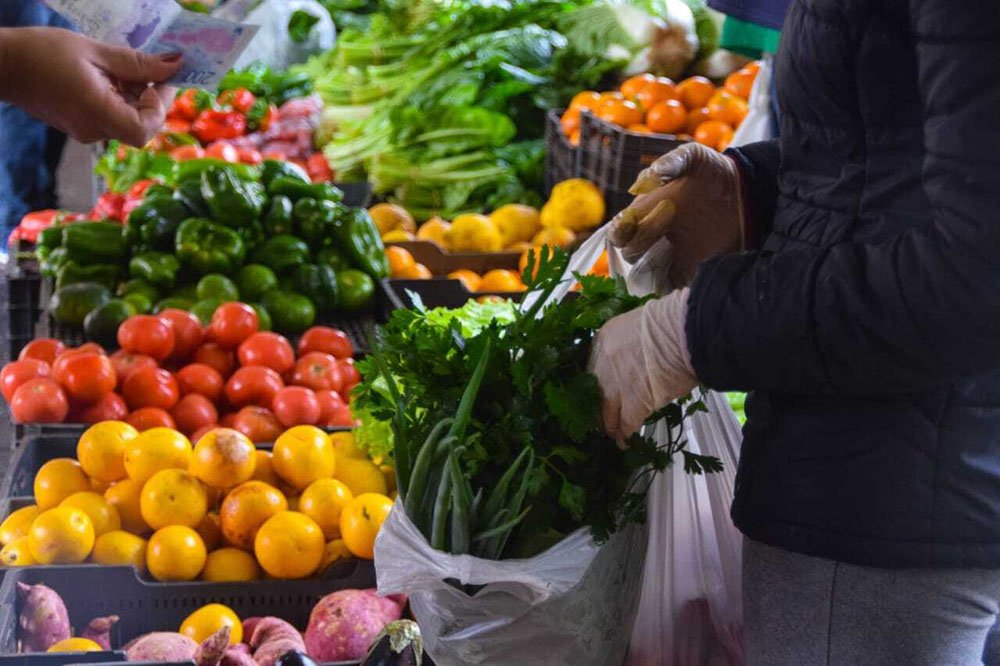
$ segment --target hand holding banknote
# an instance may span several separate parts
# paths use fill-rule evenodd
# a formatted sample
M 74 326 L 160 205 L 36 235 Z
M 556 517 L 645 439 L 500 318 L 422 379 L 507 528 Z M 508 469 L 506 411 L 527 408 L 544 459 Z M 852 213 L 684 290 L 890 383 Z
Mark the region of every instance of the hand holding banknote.
M 157 83 L 169 80 L 181 66 L 181 54 L 152 55 L 123 47 L 108 45 L 68 31 L 54 28 L 12 28 L 0 30 L 0 100 L 13 104 L 84 143 L 116 138 L 136 146 L 142 145 L 151 138 L 162 124 L 173 90 Z

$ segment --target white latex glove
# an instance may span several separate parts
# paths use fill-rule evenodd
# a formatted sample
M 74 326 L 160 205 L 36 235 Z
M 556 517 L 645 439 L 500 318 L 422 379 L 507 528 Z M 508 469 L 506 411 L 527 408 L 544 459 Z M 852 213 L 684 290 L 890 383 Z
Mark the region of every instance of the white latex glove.
M 673 263 L 669 272 L 670 281 L 677 286 L 689 285 L 698 266 L 703 261 L 717 255 L 740 250 L 743 245 L 743 231 L 744 227 L 741 176 L 733 160 L 705 146 L 693 142 L 681 146 L 661 157 L 639 175 L 629 192 L 638 195 L 632 204 L 612 220 L 609 237 L 612 244 L 622 249 L 625 260 L 633 263 L 661 238 L 666 237 L 673 247 Z
M 690 392 L 698 383 L 691 365 L 684 328 L 687 310 L 688 288 L 649 302 L 634 310 L 611 319 L 598 332 L 591 351 L 590 370 L 597 378 L 603 395 L 602 418 L 606 432 L 620 443 L 640 428 L 648 417 L 674 400 Z

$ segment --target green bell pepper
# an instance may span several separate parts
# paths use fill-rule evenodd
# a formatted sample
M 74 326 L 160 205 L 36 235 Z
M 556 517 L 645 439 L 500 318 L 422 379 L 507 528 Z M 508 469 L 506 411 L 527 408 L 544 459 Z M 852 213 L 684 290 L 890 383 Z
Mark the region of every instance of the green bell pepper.
M 237 231 L 243 240 L 246 247 L 251 249 L 255 248 L 268 237 L 261 222 L 257 220 L 249 220 L 240 226 Z
M 82 264 L 69 257 L 58 269 L 56 279 L 56 290 L 72 284 L 85 283 L 92 283 L 99 284 L 109 289 L 114 289 L 122 273 L 122 266 L 115 264 L 96 263 Z
M 294 163 L 282 160 L 264 160 L 261 166 L 261 181 L 267 188 L 275 178 L 280 176 L 295 179 L 305 183 L 309 183 L 310 179 L 306 171 Z
M 273 290 L 265 294 L 262 304 L 271 316 L 274 331 L 288 334 L 295 334 L 304 331 L 311 326 L 315 320 L 316 311 L 312 302 L 306 297 L 294 292 L 279 290 Z
M 174 190 L 170 187 L 162 183 L 158 183 L 152 185 L 146 189 L 143 195 L 143 202 L 149 201 L 155 199 L 173 198 Z
M 254 262 L 265 265 L 279 275 L 290 270 L 299 265 L 309 262 L 310 256 L 309 246 L 299 238 L 289 235 L 278 235 L 268 239 L 256 249 L 253 258 Z
M 373 300 L 375 288 L 374 280 L 367 274 L 358 270 L 350 269 L 336 274 L 338 286 L 339 305 L 342 310 L 350 312 L 362 310 L 368 308 Z
M 152 310 L 155 299 L 149 297 L 146 293 L 139 292 L 135 292 L 120 298 L 130 304 L 135 310 L 137 314 L 149 314 Z
M 40 272 L 44 277 L 55 278 L 60 268 L 68 259 L 68 253 L 66 249 L 62 247 L 57 247 L 49 252 L 46 257 L 40 258 L 39 265 Z
M 276 176 L 267 187 L 267 191 L 270 196 L 284 195 L 295 201 L 304 198 L 309 198 L 339 202 L 343 200 L 343 192 L 330 183 L 326 182 L 315 183 L 305 182 L 292 177 L 284 176 Z
M 158 250 L 172 250 L 174 242 L 174 236 L 181 222 L 190 217 L 190 212 L 185 204 L 172 198 L 157 197 L 152 199 L 147 198 L 129 214 L 127 224 L 130 237 L 138 233 L 139 240 L 143 246 Z
M 336 246 L 328 246 L 319 249 L 315 255 L 316 259 L 316 263 L 330 266 L 335 272 L 339 272 L 353 268 L 351 263 Z
M 39 252 L 45 251 L 50 252 L 62 246 L 64 241 L 64 235 L 65 225 L 58 224 L 44 229 L 39 233 L 36 245 L 36 251 Z M 40 260 L 45 256 L 39 255 Z
M 243 182 L 232 170 L 225 167 L 211 167 L 201 174 L 201 192 L 214 220 L 234 228 L 240 228 L 252 220 L 257 220 L 261 213 L 266 199 L 263 186 L 258 182 Z
M 128 247 L 123 230 L 123 225 L 115 222 L 75 222 L 66 226 L 63 233 L 63 245 L 67 250 L 69 257 L 74 260 L 85 264 L 104 263 L 119 263 L 124 262 L 128 255 Z
M 240 300 L 240 293 L 235 282 L 226 276 L 218 274 L 209 274 L 201 278 L 198 282 L 195 289 L 195 297 L 196 301 L 208 300 L 214 299 L 224 302 Z
M 293 275 L 295 290 L 307 297 L 314 303 L 318 312 L 322 314 L 327 314 L 335 311 L 338 305 L 338 285 L 335 271 L 330 266 L 313 264 L 303 264 L 296 269 Z
M 176 256 L 162 252 L 150 251 L 133 256 L 129 263 L 129 271 L 130 277 L 144 280 L 153 285 L 166 289 L 172 288 L 176 280 L 180 266 L 180 262 Z
M 201 184 L 200 179 L 190 179 L 180 183 L 174 192 L 173 197 L 185 205 L 189 212 L 189 217 L 208 217 L 209 213 L 208 207 L 201 192 Z
M 369 213 L 364 209 L 349 209 L 346 214 L 338 217 L 334 227 L 334 234 L 336 243 L 353 265 L 374 278 L 379 279 L 389 276 L 389 267 L 380 235 Z
M 268 235 L 272 236 L 284 234 L 291 234 L 293 231 L 293 205 L 291 201 L 287 196 L 279 195 L 272 198 L 270 206 L 267 213 L 263 219 L 263 226 Z
M 94 309 L 111 300 L 111 295 L 107 288 L 102 285 L 94 283 L 78 283 L 57 289 L 50 299 L 47 309 L 57 323 L 75 327 L 81 327 L 88 313 Z
M 152 309 L 152 314 L 158 314 L 166 309 L 178 309 L 188 311 L 193 307 L 194 301 L 188 299 L 172 296 L 156 302 Z
M 214 158 L 203 158 L 174 163 L 173 169 L 173 182 L 180 184 L 189 180 L 199 181 L 204 173 L 211 169 L 225 169 L 243 181 L 257 181 L 260 177 L 261 170 L 254 166 L 244 164 L 230 163 Z
M 347 208 L 335 202 L 310 198 L 303 198 L 295 203 L 293 211 L 293 218 L 297 231 L 297 235 L 306 240 L 313 248 L 333 244 L 335 239 L 335 227 L 337 218 L 347 213 Z
M 249 302 L 258 301 L 265 294 L 278 286 L 278 279 L 272 270 L 266 266 L 259 264 L 246 264 L 236 273 L 236 283 L 240 297 Z
M 132 278 L 121 284 L 116 292 L 118 297 L 124 298 L 134 294 L 141 294 L 148 297 L 153 302 L 157 301 L 160 296 L 160 292 L 157 286 L 144 279 L 136 278 Z
M 206 219 L 198 218 L 190 218 L 182 223 L 178 229 L 175 240 L 175 253 L 182 263 L 200 275 L 212 273 L 233 274 L 244 261 L 246 252 L 245 245 L 239 234 L 234 230 Z

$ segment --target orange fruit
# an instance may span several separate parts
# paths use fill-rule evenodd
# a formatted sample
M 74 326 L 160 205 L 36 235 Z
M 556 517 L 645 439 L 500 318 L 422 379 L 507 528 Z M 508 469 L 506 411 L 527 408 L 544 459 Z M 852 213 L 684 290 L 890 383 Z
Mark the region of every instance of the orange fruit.
M 411 232 L 400 229 L 396 229 L 383 233 L 381 237 L 384 243 L 405 242 L 411 242 L 416 240 L 416 236 Z
M 442 247 L 447 248 L 446 238 L 451 226 L 450 223 L 437 216 L 435 216 L 421 225 L 416 234 L 417 240 L 427 240 L 433 242 Z
M 55 458 L 43 464 L 39 469 L 34 478 L 33 489 L 35 500 L 39 508 L 43 511 L 56 507 L 66 498 L 78 492 L 83 492 L 91 490 L 90 481 L 78 462 L 70 458 Z
M 141 571 L 145 570 L 147 543 L 145 539 L 122 530 L 105 533 L 96 539 L 92 553 L 91 558 L 96 564 L 133 566 Z
M 580 133 L 578 129 L 577 131 L 573 132 L 569 137 L 569 143 L 573 146 L 580 146 Z
M 730 74 L 726 79 L 724 85 L 724 89 L 732 94 L 745 100 L 749 98 L 756 75 L 756 72 L 748 68 L 744 68 Z
M 480 283 L 479 291 L 492 292 L 518 292 L 525 291 L 525 286 L 516 272 L 505 269 L 495 269 L 484 274 Z
M 31 554 L 30 547 L 30 540 L 28 536 L 23 536 L 13 540 L 5 545 L 0 551 L 0 566 L 8 567 L 29 566 L 37 565 L 38 563 Z
M 758 60 L 747 64 L 743 69 L 750 71 L 755 77 L 759 72 L 762 62 Z
M 256 450 L 252 441 L 241 432 L 227 428 L 216 428 L 203 435 L 196 444 L 190 466 L 191 473 L 206 485 L 221 489 L 230 488 L 248 480 L 252 477 L 256 461 Z
M 143 432 L 127 443 L 124 458 L 124 464 L 128 477 L 141 484 L 150 479 L 156 472 L 166 469 L 178 469 L 185 470 L 189 467 L 192 451 L 191 443 L 185 436 L 173 429 L 162 427 L 156 427 Z
M 193 475 L 183 470 L 167 469 L 156 473 L 151 479 L 144 484 L 140 500 L 140 508 L 143 519 L 152 529 L 158 529 L 173 525 L 181 525 L 192 528 L 197 527 L 207 513 L 208 501 L 206 490 L 200 481 Z
M 607 251 L 603 251 L 588 274 L 605 276 L 609 275 L 609 268 Z
M 699 125 L 695 134 L 695 140 L 698 142 L 721 151 L 727 146 L 732 139 L 734 131 L 731 125 L 717 120 L 710 120 Z
M 208 554 L 205 566 L 199 577 L 203 580 L 213 582 L 239 582 L 256 580 L 260 578 L 260 569 L 253 555 L 237 548 L 227 547 L 213 551 Z
M 747 102 L 743 99 L 734 95 L 727 91 L 723 90 L 716 93 L 710 100 L 707 106 L 711 119 L 724 122 L 734 127 L 738 127 L 749 111 Z
M 619 91 L 611 91 L 609 92 L 604 92 L 600 93 L 599 97 L 599 101 L 595 109 L 595 110 L 600 107 L 602 103 L 612 100 L 617 101 L 624 101 L 625 99 L 624 95 Z
M 415 263 L 414 265 L 401 272 L 392 276 L 401 279 L 422 280 L 427 279 L 431 279 L 433 276 L 430 270 L 422 263 Z
M 151 530 L 141 515 L 141 503 L 142 485 L 131 479 L 124 479 L 112 485 L 103 496 L 118 510 L 123 530 L 139 535 L 146 535 Z
M 652 133 L 652 131 L 648 125 L 644 124 L 632 125 L 626 128 L 630 132 L 646 134 Z
M 476 273 L 467 269 L 461 269 L 448 274 L 448 278 L 459 280 L 469 292 L 476 292 L 478 289 L 481 282 L 481 277 Z
M 73 564 L 83 562 L 90 554 L 95 542 L 94 528 L 88 516 L 81 510 L 69 507 L 57 507 L 43 512 L 33 522 L 28 535 L 28 545 L 31 555 L 38 564 Z
M 588 90 L 577 93 L 573 98 L 569 106 L 570 109 L 582 109 L 595 110 L 601 98 L 600 93 Z
M 216 633 L 224 627 L 230 627 L 230 645 L 242 643 L 243 633 L 241 620 L 231 608 L 217 603 L 212 603 L 201 607 L 189 615 L 183 620 L 178 632 L 187 636 L 197 643 L 202 642 Z
M 641 124 L 643 121 L 643 115 L 641 110 L 634 102 L 627 100 L 610 99 L 602 102 L 596 113 L 598 117 L 607 122 L 623 127 L 635 124 Z
M 302 425 L 291 428 L 278 437 L 274 445 L 272 459 L 275 471 L 282 480 L 300 491 L 317 479 L 332 477 L 335 466 L 335 450 L 327 434 L 315 426 Z
M 350 488 L 342 481 L 331 479 L 321 479 L 314 482 L 307 487 L 299 499 L 298 510 L 315 521 L 320 527 L 326 539 L 333 539 L 340 536 L 339 522 L 342 509 L 354 496 Z
M 560 125 L 564 135 L 569 136 L 579 130 L 581 119 L 581 109 L 576 107 L 571 107 L 563 113 L 560 119 Z
M 630 77 L 623 82 L 619 89 L 626 99 L 634 101 L 639 92 L 650 83 L 656 80 L 655 76 L 649 73 L 645 73 Z
M 684 130 L 689 135 L 694 135 L 699 125 L 704 122 L 711 119 L 708 108 L 706 107 L 699 107 L 699 108 L 688 110 L 687 118 Z
M 27 536 L 32 523 L 42 512 L 40 508 L 36 505 L 30 505 L 18 509 L 9 514 L 0 525 L 0 546 L 6 545 L 12 542 L 16 539 Z
M 388 491 L 384 476 L 376 464 L 369 459 L 343 458 L 338 461 L 334 475 L 335 479 L 345 484 L 353 496 L 371 492 L 387 495 Z
M 270 451 L 260 450 L 255 451 L 255 465 L 253 474 L 250 480 L 258 480 L 273 486 L 277 486 L 281 483 L 274 470 L 272 460 L 272 455 Z
M 334 539 L 326 544 L 323 557 L 320 566 L 320 571 L 324 570 L 336 562 L 352 558 L 353 556 L 342 539 Z
M 373 559 L 374 542 L 379 530 L 392 508 L 394 502 L 386 496 L 373 493 L 365 493 L 354 498 L 343 509 L 340 520 L 340 529 L 343 541 L 352 554 L 359 558 Z
M 281 579 L 296 579 L 308 576 L 317 570 L 323 558 L 326 543 L 321 529 L 314 520 L 299 512 L 283 511 L 269 518 L 258 531 L 254 541 L 254 552 L 261 567 L 271 576 Z
M 45 652 L 50 653 L 79 652 L 98 652 L 105 651 L 103 647 L 91 639 L 72 637 L 57 642 L 50 646 Z
M 81 436 L 77 444 L 77 458 L 84 472 L 93 479 L 106 482 L 112 482 L 125 478 L 124 456 L 126 445 L 138 437 L 139 433 L 134 427 L 127 423 L 119 421 L 103 421 L 90 426 Z
M 277 513 L 287 510 L 288 504 L 284 495 L 276 488 L 260 481 L 249 481 L 233 489 L 224 499 L 219 513 L 222 533 L 228 544 L 247 550 L 252 550 L 255 536 L 261 525 Z
M 102 495 L 89 491 L 74 494 L 62 501 L 59 506 L 74 508 L 84 512 L 92 522 L 96 538 L 104 534 L 121 529 L 121 520 L 117 509 Z
M 196 579 L 204 567 L 207 557 L 207 552 L 204 544 L 197 532 L 187 526 L 173 525 L 161 529 L 153 534 L 147 545 L 146 565 L 150 574 L 158 581 L 188 581 Z
M 537 246 L 543 246 L 547 245 L 560 247 L 564 249 L 570 246 L 576 239 L 576 233 L 570 229 L 564 226 L 554 226 L 543 229 L 533 237 L 532 243 Z
M 412 234 L 416 232 L 416 225 L 413 216 L 402 206 L 392 203 L 380 203 L 371 207 L 368 211 L 380 234 L 384 235 L 391 231 L 404 231 Z
M 334 448 L 336 459 L 347 458 L 353 458 L 366 459 L 367 455 L 364 449 L 358 447 L 354 436 L 352 432 L 336 432 L 330 433 L 329 438 Z
M 389 264 L 391 276 L 396 277 L 402 272 L 413 267 L 416 263 L 414 258 L 410 252 L 404 248 L 397 246 L 385 247 L 385 254 Z
M 646 125 L 654 132 L 665 134 L 674 134 L 684 129 L 687 121 L 687 112 L 685 108 L 679 101 L 672 99 L 656 103 L 648 112 L 646 116 Z
M 680 82 L 677 86 L 677 97 L 684 105 L 688 110 L 706 106 L 708 101 L 715 92 L 716 89 L 712 82 L 706 78 L 701 76 L 693 76 Z
M 222 541 L 221 520 L 218 513 L 208 512 L 195 528 L 205 544 L 208 551 L 212 551 L 219 546 Z
M 664 77 L 660 77 L 654 79 L 646 84 L 636 95 L 635 100 L 642 110 L 647 111 L 657 104 L 668 100 L 677 99 L 678 94 L 676 85 L 671 79 Z

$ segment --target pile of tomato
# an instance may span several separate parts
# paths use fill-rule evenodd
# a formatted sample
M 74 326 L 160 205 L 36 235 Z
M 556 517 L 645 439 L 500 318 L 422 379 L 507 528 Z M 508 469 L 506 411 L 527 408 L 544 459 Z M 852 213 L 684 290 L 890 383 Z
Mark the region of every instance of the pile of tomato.
M 354 365 L 352 341 L 341 331 L 317 325 L 302 334 L 296 349 L 280 334 L 259 331 L 256 312 L 244 303 L 228 303 L 219 307 L 208 326 L 204 328 L 193 314 L 172 308 L 155 315 L 138 315 L 124 321 L 116 334 L 120 349 L 110 354 L 93 342 L 70 349 L 58 339 L 36 339 L 0 371 L 0 391 L 9 404 L 14 421 L 24 423 L 127 421 L 140 431 L 155 427 L 174 428 L 195 440 L 210 429 L 221 426 L 238 429 L 255 442 L 269 442 L 293 425 L 354 426 L 348 402 L 350 391 L 361 379 Z

